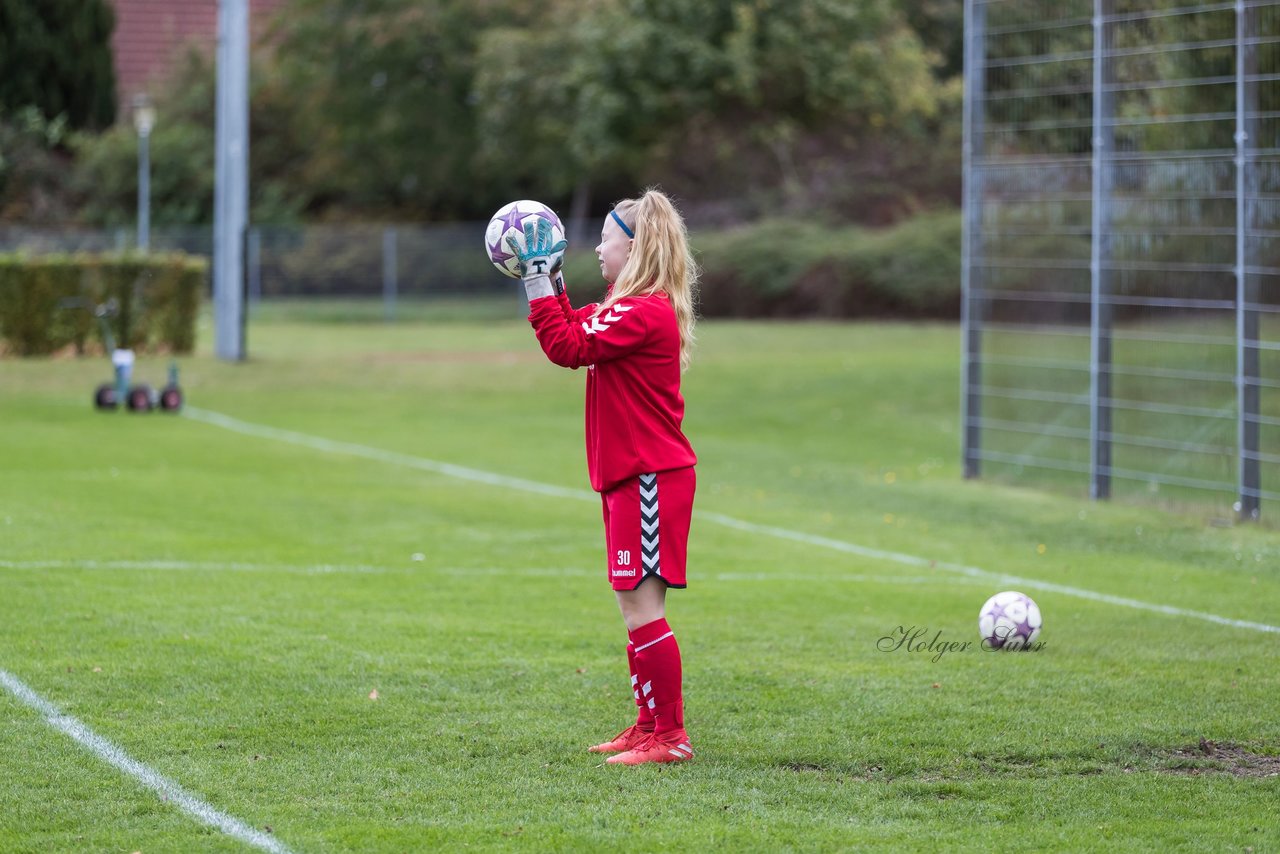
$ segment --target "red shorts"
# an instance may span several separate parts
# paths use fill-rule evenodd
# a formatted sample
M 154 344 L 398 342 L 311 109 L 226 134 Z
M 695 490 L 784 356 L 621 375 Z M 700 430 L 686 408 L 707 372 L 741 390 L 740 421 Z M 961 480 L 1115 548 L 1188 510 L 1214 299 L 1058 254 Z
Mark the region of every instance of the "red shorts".
M 662 579 L 669 587 L 686 588 L 686 554 L 696 479 L 693 466 L 654 474 L 643 474 L 601 494 L 608 556 L 608 578 L 614 590 L 632 590 L 650 576 Z

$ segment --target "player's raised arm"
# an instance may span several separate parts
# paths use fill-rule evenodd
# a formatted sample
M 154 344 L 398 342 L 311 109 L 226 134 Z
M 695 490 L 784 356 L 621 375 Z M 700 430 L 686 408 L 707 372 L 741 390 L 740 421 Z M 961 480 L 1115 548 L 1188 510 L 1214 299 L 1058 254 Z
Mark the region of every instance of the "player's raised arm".
M 591 303 L 575 309 L 568 295 L 568 291 L 561 270 L 553 279 L 553 283 L 557 292 L 557 298 L 567 318 L 572 321 L 580 322 L 590 317 L 594 312 L 598 303 Z
M 605 308 L 598 307 L 590 314 L 582 313 L 567 317 L 557 301 L 545 298 L 530 302 L 530 321 L 543 351 L 554 364 L 574 368 L 611 361 L 632 353 L 646 342 L 647 326 L 644 311 L 637 311 L 637 301 L 619 301 Z
M 620 358 L 638 349 L 645 341 L 646 327 L 642 312 L 632 312 L 637 306 L 634 301 L 616 301 L 604 308 L 597 307 L 591 312 L 574 312 L 565 297 L 561 270 L 566 241 L 554 241 L 550 222 L 540 217 L 524 223 L 524 241 L 519 241 L 514 234 L 506 238 L 509 251 L 515 255 L 530 306 L 529 318 L 544 352 L 553 363 L 566 367 L 576 368 Z

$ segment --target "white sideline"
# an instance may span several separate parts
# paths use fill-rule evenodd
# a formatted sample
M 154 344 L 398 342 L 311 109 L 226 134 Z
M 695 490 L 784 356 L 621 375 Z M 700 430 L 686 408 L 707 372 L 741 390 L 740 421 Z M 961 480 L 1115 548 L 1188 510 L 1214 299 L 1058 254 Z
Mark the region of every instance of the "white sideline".
M 138 561 L 132 560 L 59 559 L 22 561 L 0 560 L 0 569 L 20 570 L 59 569 L 171 571 L 203 571 L 210 572 L 237 571 L 271 573 L 275 572 L 313 574 L 369 574 L 402 572 L 410 566 L 328 565 L 305 566 L 282 564 L 232 562 L 194 562 L 167 560 Z M 716 581 L 751 582 L 801 581 L 821 583 L 937 584 L 937 575 L 908 576 L 899 574 L 889 575 L 852 574 L 824 575 L 813 573 L 745 573 L 730 572 L 712 574 L 709 578 Z M 464 578 L 482 576 L 545 577 L 560 578 L 568 576 L 588 578 L 600 576 L 602 570 L 571 567 L 463 567 L 427 568 L 426 572 Z M 975 579 L 956 579 L 958 583 Z
M 246 422 L 212 411 L 185 406 L 181 413 L 186 417 L 250 436 L 273 439 L 326 452 L 360 457 L 399 466 L 434 472 L 461 479 L 526 491 L 549 496 L 594 501 L 600 500 L 595 493 L 585 490 L 561 487 L 492 473 L 485 471 L 380 449 Z
M 1043 590 L 1103 603 L 1169 615 L 1198 619 L 1232 627 L 1272 633 L 1280 633 L 1280 626 L 1224 617 L 1210 613 L 1145 602 L 1086 589 L 996 572 L 956 563 L 932 560 L 902 553 L 882 550 L 781 528 L 760 525 L 713 513 L 699 513 L 699 517 L 741 530 L 819 546 L 874 559 L 895 562 L 911 566 L 934 568 L 974 578 L 1034 589 Z
M 131 758 L 119 747 L 91 730 L 78 719 L 65 714 L 54 705 L 7 671 L 0 669 L 0 681 L 13 696 L 41 714 L 49 725 L 61 731 L 105 761 L 157 793 L 165 800 L 172 802 L 193 817 L 246 844 L 277 854 L 289 854 L 289 849 L 273 837 L 221 812 L 152 769 Z
M 793 530 L 756 524 L 713 512 L 694 511 L 697 518 L 739 530 L 831 549 L 872 559 L 942 570 L 971 577 L 1055 593 L 1107 604 L 1179 617 L 1195 619 L 1241 629 L 1280 634 L 1280 626 L 1225 617 L 1210 613 L 1145 602 L 1086 589 L 994 572 L 975 567 L 873 548 Z M 560 487 L 356 444 L 330 440 L 292 431 L 246 422 L 223 414 L 187 406 L 182 412 L 186 417 L 246 435 L 271 439 L 332 453 L 345 454 L 442 474 L 466 480 L 553 496 L 598 502 L 598 496 L 590 491 Z
M 236 562 L 199 562 L 175 560 L 80 560 L 50 559 L 46 560 L 20 561 L 0 560 L 0 569 L 30 570 L 35 569 L 135 570 L 204 571 L 266 571 L 314 575 L 340 573 L 378 573 L 384 571 L 378 567 L 359 565 L 348 566 L 323 564 L 311 565 L 263 564 Z

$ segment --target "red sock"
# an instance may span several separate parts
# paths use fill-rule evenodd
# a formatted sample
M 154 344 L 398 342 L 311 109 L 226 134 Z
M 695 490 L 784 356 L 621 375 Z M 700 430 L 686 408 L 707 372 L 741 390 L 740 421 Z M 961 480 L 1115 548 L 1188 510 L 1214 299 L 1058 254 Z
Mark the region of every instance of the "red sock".
M 682 689 L 682 672 L 680 652 L 674 635 L 665 619 L 659 619 L 632 630 L 629 635 L 634 651 L 635 667 L 638 678 L 638 699 L 643 700 L 653 715 L 655 731 L 658 736 L 684 729 Z
M 638 711 L 636 725 L 643 730 L 650 731 L 654 730 L 654 718 L 647 702 L 641 697 L 639 680 L 634 649 L 634 645 L 629 641 L 626 648 L 631 678 L 631 684 Z

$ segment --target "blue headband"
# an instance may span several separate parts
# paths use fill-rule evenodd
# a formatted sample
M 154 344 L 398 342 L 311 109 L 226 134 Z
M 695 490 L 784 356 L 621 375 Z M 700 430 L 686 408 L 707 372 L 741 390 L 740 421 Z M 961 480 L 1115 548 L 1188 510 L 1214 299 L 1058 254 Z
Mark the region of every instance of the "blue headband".
M 617 213 L 616 210 L 611 210 L 610 214 L 628 237 L 634 239 L 635 235 L 631 228 L 628 227 Z

